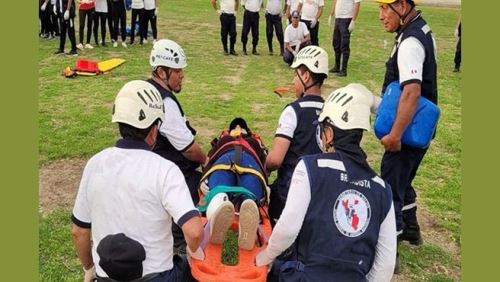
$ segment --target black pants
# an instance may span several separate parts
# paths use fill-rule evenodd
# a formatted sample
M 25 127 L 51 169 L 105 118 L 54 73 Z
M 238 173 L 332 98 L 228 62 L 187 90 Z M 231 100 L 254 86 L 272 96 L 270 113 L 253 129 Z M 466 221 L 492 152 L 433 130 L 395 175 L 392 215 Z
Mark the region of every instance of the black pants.
M 60 43 L 59 50 L 64 50 L 65 43 L 66 39 L 66 34 L 68 34 L 71 44 L 71 51 L 76 51 L 76 40 L 75 35 L 74 18 L 71 18 L 67 21 L 63 19 L 63 15 L 59 13 L 60 25 L 61 26 Z
M 228 52 L 227 42 L 228 36 L 229 34 L 229 42 L 230 50 L 234 52 L 234 47 L 236 40 L 237 35 L 236 26 L 236 18 L 234 14 L 230 14 L 222 13 L 219 18 L 220 20 L 221 26 L 221 30 L 220 32 L 221 36 L 221 40 L 224 51 Z
M 118 28 L 120 25 L 120 30 L 122 42 L 125 42 L 126 38 L 126 11 L 124 1 L 118 1 L 113 3 L 113 26 L 114 30 L 113 32 L 114 38 L 112 38 L 116 41 L 118 40 L 119 28 Z
M 398 232 L 403 230 L 405 223 L 417 223 L 416 212 L 416 193 L 412 183 L 421 162 L 426 153 L 427 149 L 422 149 L 411 147 L 403 144 L 400 152 L 385 152 L 381 162 L 381 177 L 391 185 L 393 195 L 393 199 L 396 217 L 396 229 Z
M 459 69 L 461 64 L 461 36 L 459 36 L 459 37 L 456 48 L 455 56 L 454 58 L 455 68 Z
M 132 9 L 131 16 L 131 28 L 130 43 L 133 44 L 135 39 L 136 31 L 136 24 L 139 23 L 139 34 L 141 44 L 143 40 L 142 34 L 143 36 L 143 25 L 144 9 Z
M 336 18 L 335 21 L 335 28 L 334 26 L 332 45 L 334 50 L 335 56 L 335 66 L 340 69 L 341 59 L 342 57 L 342 68 L 346 68 L 347 64 L 350 54 L 350 32 L 348 31 L 348 27 L 352 19 L 350 18 Z
M 272 42 L 273 36 L 273 27 L 276 34 L 276 36 L 280 45 L 280 52 L 283 53 L 284 49 L 284 40 L 283 33 L 282 20 L 280 15 L 272 15 L 268 13 L 267 12 L 265 16 L 266 18 L 266 35 L 269 51 L 272 52 L 273 50 L 273 46 Z
M 113 23 L 113 16 L 114 2 L 111 0 L 107 0 L 108 12 L 106 15 L 106 18 L 109 30 L 111 40 L 115 38 Z
M 59 36 L 60 34 L 60 27 L 59 20 L 57 15 L 53 13 L 53 6 L 49 1 L 46 8 L 45 13 L 47 13 L 49 15 L 48 19 L 49 17 L 51 31 L 53 34 Z
M 108 16 L 107 13 L 99 12 L 95 12 L 94 15 L 93 32 L 96 45 L 99 45 L 98 36 L 98 32 L 99 26 L 100 24 L 101 30 L 101 40 L 103 44 L 105 43 L 106 33 L 106 20 Z
M 300 20 L 305 23 L 310 33 L 311 43 L 311 45 L 319 46 L 319 40 L 318 35 L 320 22 L 318 21 L 314 27 L 315 28 L 311 28 L 311 21 L 304 20 Z
M 294 59 L 294 55 L 287 49 L 286 48 L 284 49 L 283 58 L 284 62 L 290 65 L 292 64 Z M 311 45 L 311 42 L 309 41 L 302 43 L 299 48 L 299 50 L 305 47 L 306 46 Z M 292 49 L 296 48 L 294 47 L 296 46 L 292 46 Z
M 244 49 L 246 49 L 246 45 L 248 41 L 248 34 L 251 29 L 252 37 L 252 45 L 255 49 L 256 48 L 259 38 L 259 20 L 260 16 L 258 12 L 251 12 L 247 10 L 244 11 L 243 22 L 241 40 Z
M 143 33 L 143 38 L 147 39 L 148 30 L 148 26 L 150 22 L 151 26 L 153 34 L 153 39 L 157 39 L 157 18 L 155 15 L 155 9 L 151 9 L 153 10 L 145 10 L 144 14 Z
M 87 32 L 86 43 L 90 43 L 92 31 L 92 23 L 94 19 L 94 8 L 86 10 L 79 10 L 79 41 L 82 45 L 84 42 L 83 43 L 84 35 L 85 23 L 87 20 Z
M 46 12 L 49 5 L 47 5 L 45 11 L 39 10 L 39 19 L 41 24 L 41 28 L 40 33 L 44 35 L 46 35 L 50 34 L 51 30 L 50 14 Z M 52 12 L 52 10 L 49 11 Z

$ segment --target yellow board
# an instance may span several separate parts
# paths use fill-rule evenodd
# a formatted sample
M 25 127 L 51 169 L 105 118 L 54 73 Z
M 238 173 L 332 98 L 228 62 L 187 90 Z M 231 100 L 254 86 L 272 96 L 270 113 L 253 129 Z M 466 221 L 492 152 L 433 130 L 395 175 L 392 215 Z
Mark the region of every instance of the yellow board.
M 98 67 L 99 71 L 104 73 L 109 71 L 117 67 L 125 62 L 125 60 L 124 59 L 114 58 L 109 60 L 103 61 L 98 63 Z
M 78 75 L 87 76 L 94 76 L 98 75 L 96 73 L 88 72 L 76 71 L 77 76 Z

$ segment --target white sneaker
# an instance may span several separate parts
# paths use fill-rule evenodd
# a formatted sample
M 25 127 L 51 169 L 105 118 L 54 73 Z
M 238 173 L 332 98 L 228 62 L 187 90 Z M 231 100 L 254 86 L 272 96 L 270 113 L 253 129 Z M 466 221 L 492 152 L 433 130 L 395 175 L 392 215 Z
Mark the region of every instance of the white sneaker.
M 222 244 L 224 240 L 225 235 L 231 225 L 233 220 L 234 210 L 234 206 L 230 201 L 226 200 L 221 203 L 217 208 L 213 215 L 210 219 L 210 242 L 214 244 Z
M 154 45 L 157 41 L 157 39 L 154 39 L 153 42 Z
M 258 208 L 255 202 L 250 199 L 246 199 L 241 205 L 239 215 L 239 227 L 238 244 L 241 249 L 250 250 L 254 248 L 256 238 L 259 221 L 259 213 Z
M 93 49 L 94 48 L 91 44 L 87 43 L 85 46 L 85 48 L 89 49 Z
M 113 47 L 117 47 L 118 45 L 119 44 L 115 41 L 114 43 L 113 41 Z
M 147 39 L 144 39 L 143 42 L 143 44 L 147 44 L 148 43 Z
M 127 44 L 124 42 L 121 43 L 122 47 L 127 48 Z
M 83 44 L 81 43 L 80 43 L 76 45 L 76 48 L 80 50 L 83 50 L 84 48 Z

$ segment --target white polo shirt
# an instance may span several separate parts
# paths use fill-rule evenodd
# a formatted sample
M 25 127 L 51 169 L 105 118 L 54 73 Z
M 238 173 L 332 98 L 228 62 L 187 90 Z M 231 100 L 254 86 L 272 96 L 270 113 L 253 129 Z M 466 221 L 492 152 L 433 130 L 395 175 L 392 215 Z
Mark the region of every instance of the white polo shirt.
M 127 236 L 139 242 L 144 246 L 146 253 L 146 259 L 143 263 L 143 275 L 173 269 L 173 239 L 171 231 L 171 224 L 172 218 L 180 226 L 193 217 L 200 215 L 192 203 L 189 191 L 182 174 L 178 167 L 173 163 L 150 151 L 145 142 L 120 139 L 114 147 L 108 148 L 91 157 L 84 170 L 76 199 L 72 217 L 74 223 L 83 228 L 91 228 L 93 244 L 92 249 L 93 259 L 98 276 L 108 277 L 99 265 L 99 256 L 96 249 L 101 239 L 110 234 L 123 233 Z
M 299 0 L 287 0 L 287 4 L 290 8 L 290 15 L 293 11 L 298 10 L 298 8 Z
M 309 30 L 307 28 L 306 24 L 303 22 L 299 22 L 297 28 L 294 28 L 292 24 L 289 24 L 285 30 L 284 39 L 285 44 L 286 42 L 290 43 L 291 47 L 297 45 L 293 42 L 302 40 L 309 34 Z
M 259 11 L 262 4 L 262 0 L 242 0 L 242 6 L 245 6 L 245 9 L 252 12 L 257 12 Z
M 400 43 L 397 60 L 399 72 L 399 80 L 401 84 L 407 81 L 413 80 L 417 80 L 422 81 L 423 67 L 425 59 L 425 49 L 421 42 L 414 37 L 408 37 Z M 433 40 L 434 50 L 437 51 L 435 40 Z M 395 50 L 393 48 L 393 53 Z M 436 59 L 437 57 L 435 52 Z
M 105 0 L 96 0 L 95 3 L 95 12 L 106 13 L 108 13 L 108 8 L 107 1 Z
M 156 0 L 144 0 L 145 11 L 146 10 L 152 10 L 156 8 L 155 1 Z
M 165 120 L 162 124 L 160 130 L 160 134 L 168 139 L 168 140 L 176 150 L 183 151 L 187 149 L 194 141 L 194 137 L 192 133 L 189 129 L 186 124 L 187 118 L 182 115 L 178 105 L 172 98 L 167 97 L 163 100 L 166 113 L 165 116 Z
M 131 7 L 133 9 L 144 9 L 144 0 L 132 0 Z
M 353 8 L 355 3 L 358 3 L 362 1 L 360 0 L 338 0 L 336 1 L 335 12 L 335 17 L 338 18 L 353 18 Z
M 301 19 L 304 20 L 310 21 L 315 19 L 318 12 L 319 8 L 324 6 L 324 0 L 299 0 L 302 5 L 301 15 Z
M 235 9 L 236 1 L 234 0 L 220 0 L 220 8 L 221 12 L 228 14 L 235 14 Z
M 268 0 L 267 2 L 266 9 L 267 13 L 271 14 L 272 15 L 278 15 L 281 13 L 282 9 L 282 7 L 281 0 Z

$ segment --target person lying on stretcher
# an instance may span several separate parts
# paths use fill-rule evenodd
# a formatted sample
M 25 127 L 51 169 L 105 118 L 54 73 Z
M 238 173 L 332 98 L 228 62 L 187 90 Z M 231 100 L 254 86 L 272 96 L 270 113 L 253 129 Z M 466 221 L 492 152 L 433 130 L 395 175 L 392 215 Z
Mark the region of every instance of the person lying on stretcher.
M 223 131 L 220 136 L 212 141 L 212 150 L 208 153 L 209 161 L 204 172 L 200 186 L 201 193 L 205 197 L 200 201 L 199 210 L 205 211 L 210 228 L 209 239 L 212 244 L 222 244 L 225 235 L 232 223 L 235 211 L 239 212 L 239 227 L 238 244 L 240 248 L 250 250 L 254 247 L 258 225 L 260 220 L 258 206 L 266 203 L 267 199 L 266 189 L 267 185 L 267 177 L 264 171 L 263 164 L 267 155 L 267 151 L 258 135 L 251 132 L 243 118 L 235 118 L 231 123 L 228 130 Z

